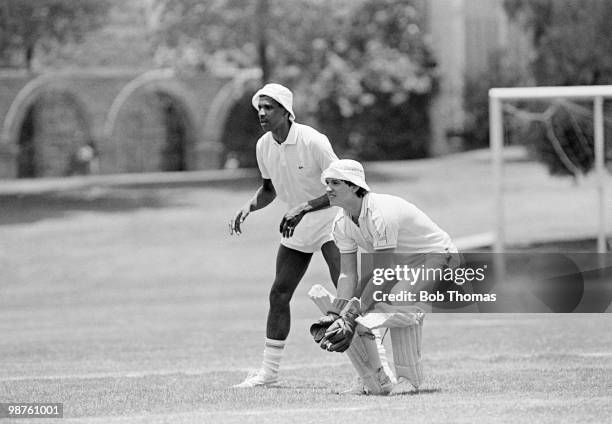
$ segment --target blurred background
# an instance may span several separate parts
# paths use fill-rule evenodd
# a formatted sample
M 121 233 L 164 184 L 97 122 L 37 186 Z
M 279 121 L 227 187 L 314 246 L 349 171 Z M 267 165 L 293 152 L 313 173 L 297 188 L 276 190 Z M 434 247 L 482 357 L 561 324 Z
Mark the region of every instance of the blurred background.
M 256 167 L 253 144 L 261 132 L 249 98 L 264 81 L 283 82 L 294 91 L 297 120 L 314 126 L 329 136 L 339 156 L 368 161 L 426 158 L 488 146 L 488 88 L 507 86 L 611 84 L 612 76 L 611 25 L 612 3 L 602 0 L 107 0 L 4 0 L 0 1 L 0 179 Z M 552 174 L 586 174 L 593 166 L 592 114 L 590 105 L 559 102 L 552 104 L 526 104 L 507 111 L 506 143 L 527 145 L 531 154 L 545 163 Z M 606 104 L 606 128 L 612 118 Z

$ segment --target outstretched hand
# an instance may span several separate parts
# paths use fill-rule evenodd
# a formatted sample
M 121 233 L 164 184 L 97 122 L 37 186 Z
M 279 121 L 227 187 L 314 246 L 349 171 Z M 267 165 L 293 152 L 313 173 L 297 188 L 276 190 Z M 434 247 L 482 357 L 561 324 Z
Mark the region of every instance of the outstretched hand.
M 246 205 L 239 210 L 235 215 L 233 219 L 230 220 L 229 224 L 229 228 L 230 236 L 234 234 L 239 235 L 242 233 L 241 225 L 250 213 L 250 206 Z

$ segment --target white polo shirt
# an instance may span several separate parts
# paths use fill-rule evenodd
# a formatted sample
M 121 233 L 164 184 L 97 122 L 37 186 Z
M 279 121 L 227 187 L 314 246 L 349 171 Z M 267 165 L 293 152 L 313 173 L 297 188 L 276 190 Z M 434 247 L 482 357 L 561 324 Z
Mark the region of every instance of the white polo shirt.
M 311 127 L 293 122 L 286 140 L 281 144 L 277 143 L 269 131 L 258 140 L 256 148 L 257 162 L 263 179 L 272 179 L 278 197 L 291 207 L 325 194 L 325 188 L 321 183 L 320 178 L 322 171 L 326 169 L 331 162 L 338 159 L 327 137 Z
M 373 253 L 379 250 L 396 248 L 396 252 L 407 253 L 434 253 L 457 252 L 449 235 L 436 224 L 423 212 L 413 204 L 399 197 L 385 194 L 369 193 L 362 199 L 362 209 L 358 219 L 359 227 L 355 224 L 344 210 L 338 213 L 333 225 L 333 236 L 341 253 L 354 253 L 360 247 L 367 253 Z
M 277 143 L 269 131 L 258 140 L 256 147 L 257 162 L 262 178 L 271 180 L 275 188 L 277 197 L 284 202 L 291 208 L 325 194 L 325 189 L 320 180 L 321 173 L 334 161 L 338 159 L 327 137 L 309 126 L 293 122 L 286 139 L 282 144 Z M 281 243 L 287 247 L 306 252 L 313 252 L 319 249 L 322 244 L 331 240 L 331 226 L 334 218 L 338 211 L 337 206 L 318 211 L 307 213 L 297 226 L 291 238 L 282 238 Z

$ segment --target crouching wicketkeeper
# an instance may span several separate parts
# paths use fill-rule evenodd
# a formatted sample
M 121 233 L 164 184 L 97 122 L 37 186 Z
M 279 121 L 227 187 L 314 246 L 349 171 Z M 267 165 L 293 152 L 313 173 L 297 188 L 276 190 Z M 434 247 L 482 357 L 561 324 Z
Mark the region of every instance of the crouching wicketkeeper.
M 399 295 L 422 288 L 433 282 L 421 277 L 419 281 L 397 278 L 381 287 L 380 281 L 374 284 L 371 272 L 359 278 L 357 253 L 385 253 L 378 256 L 387 269 L 394 269 L 394 253 L 401 253 L 405 265 L 414 269 L 444 268 L 457 265 L 458 257 L 457 250 L 448 234 L 441 229 L 424 213 L 414 205 L 396 196 L 372 193 L 365 181 L 364 170 L 360 163 L 352 160 L 339 160 L 334 162 L 322 173 L 321 180 L 326 186 L 331 205 L 343 208 L 334 221 L 333 236 L 341 254 L 341 268 L 336 299 L 321 286 L 314 286 L 308 294 L 325 315 L 311 326 L 311 334 L 324 350 L 346 353 L 360 376 L 359 384 L 353 393 L 376 394 L 398 394 L 419 389 L 423 379 L 421 356 L 421 339 L 424 310 L 412 302 L 396 302 L 392 296 L 381 298 L 383 290 L 387 295 Z M 389 329 L 391 340 L 397 383 L 393 384 L 380 359 L 373 331 L 380 328 Z

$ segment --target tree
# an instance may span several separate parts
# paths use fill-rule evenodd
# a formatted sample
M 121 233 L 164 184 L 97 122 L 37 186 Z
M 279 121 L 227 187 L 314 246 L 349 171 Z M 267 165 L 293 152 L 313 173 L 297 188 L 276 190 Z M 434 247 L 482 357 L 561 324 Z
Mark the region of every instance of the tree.
M 528 77 L 523 70 L 506 60 L 503 50 L 499 50 L 490 55 L 487 70 L 481 73 L 466 76 L 463 100 L 466 116 L 462 135 L 463 139 L 463 148 L 469 150 L 489 147 L 489 90 L 494 87 L 511 87 L 524 86 Z M 513 131 L 506 122 L 506 129 L 511 143 L 516 140 L 512 139 Z
M 595 85 L 612 83 L 612 52 L 609 48 L 612 37 L 612 3 L 607 0 L 505 0 L 504 5 L 509 16 L 530 32 L 535 55 L 530 67 L 537 85 Z M 555 113 L 545 114 L 544 125 L 530 126 L 524 135 L 528 144 L 535 145 L 538 156 L 546 163 L 552 174 L 568 174 L 585 173 L 592 169 L 593 159 L 592 118 L 587 109 L 572 104 L 548 110 Z
M 156 34 L 159 47 L 158 56 L 163 63 L 168 65 L 180 63 L 202 68 L 221 66 L 244 68 L 258 66 L 262 68 L 264 81 L 278 76 L 276 69 L 284 67 L 288 62 L 306 64 L 311 56 L 307 51 L 313 49 L 308 46 L 318 32 L 323 38 L 333 30 L 334 6 L 340 4 L 350 5 L 349 0 L 333 0 L 326 2 L 317 0 L 156 0 L 158 21 Z
M 609 83 L 612 79 L 612 53 L 609 48 L 612 37 L 612 26 L 609 22 L 612 18 L 612 3 L 606 0 L 505 0 L 505 7 L 510 17 L 519 22 L 530 31 L 536 55 L 532 64 L 532 69 L 537 84 L 566 85 L 593 85 Z
M 0 31 L 0 59 L 5 66 L 23 66 L 30 70 L 37 49 L 51 49 L 55 43 L 63 43 L 69 41 L 78 41 L 88 32 L 101 26 L 104 22 L 111 4 L 111 0 L 4 0 L 0 8 L 0 19 L 2 23 Z
M 265 81 L 274 80 L 291 86 L 295 93 L 295 108 L 301 121 L 312 121 L 328 134 L 341 154 L 345 152 L 358 159 L 394 159 L 426 156 L 429 137 L 428 104 L 436 84 L 434 73 L 435 64 L 424 40 L 422 11 L 417 0 L 248 0 L 158 0 L 160 55 L 169 64 L 186 63 L 203 68 L 220 66 L 246 67 L 261 66 Z
M 425 39 L 422 27 L 424 23 L 423 11 L 417 7 L 418 2 L 407 0 L 372 0 L 354 2 L 350 12 L 335 29 L 328 41 L 322 40 L 320 70 L 303 79 L 306 83 L 305 91 L 310 90 L 317 102 L 311 102 L 311 111 L 325 130 L 331 135 L 344 153 L 355 158 L 372 160 L 417 158 L 427 156 L 430 137 L 429 126 L 429 104 L 436 89 L 435 62 Z

